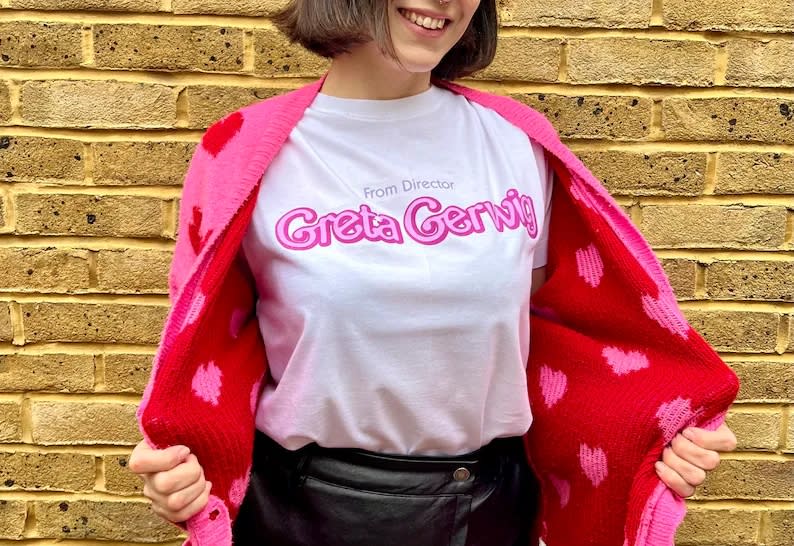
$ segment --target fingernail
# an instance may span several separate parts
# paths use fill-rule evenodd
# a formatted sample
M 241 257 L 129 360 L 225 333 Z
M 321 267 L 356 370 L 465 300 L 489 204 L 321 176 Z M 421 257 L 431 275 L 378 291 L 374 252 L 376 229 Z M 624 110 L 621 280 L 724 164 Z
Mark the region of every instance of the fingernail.
M 694 436 L 692 429 L 688 428 L 682 432 L 682 435 L 686 438 L 690 440 L 692 440 Z
M 661 473 L 664 467 L 663 463 L 661 461 L 657 461 L 654 466 L 657 473 Z
M 189 448 L 185 447 L 183 447 L 179 450 L 178 455 L 181 458 L 187 457 L 188 456 L 190 452 Z

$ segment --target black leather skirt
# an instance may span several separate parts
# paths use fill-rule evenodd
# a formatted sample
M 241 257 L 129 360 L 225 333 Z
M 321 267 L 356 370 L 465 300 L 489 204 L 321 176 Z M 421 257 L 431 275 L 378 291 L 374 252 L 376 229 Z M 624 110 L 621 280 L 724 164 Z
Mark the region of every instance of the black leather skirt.
M 234 546 L 526 546 L 537 508 L 538 485 L 526 462 L 521 437 L 498 439 L 469 455 L 450 457 L 395 456 L 354 449 L 324 448 L 311 444 L 297 451 L 287 450 L 257 430 L 251 481 L 233 529 Z

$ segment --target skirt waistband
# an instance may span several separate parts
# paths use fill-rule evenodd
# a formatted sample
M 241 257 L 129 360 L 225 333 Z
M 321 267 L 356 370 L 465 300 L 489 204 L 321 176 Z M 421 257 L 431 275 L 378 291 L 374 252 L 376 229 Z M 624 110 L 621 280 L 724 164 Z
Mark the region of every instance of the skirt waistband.
M 399 455 L 374 452 L 355 448 L 330 448 L 322 447 L 314 443 L 308 444 L 297 450 L 288 450 L 265 434 L 257 430 L 255 438 L 255 453 L 266 453 L 268 457 L 290 466 L 302 466 L 301 461 L 308 460 L 328 459 L 377 469 L 422 472 L 433 472 L 454 470 L 463 464 L 473 472 L 478 472 L 481 466 L 491 464 L 496 459 L 503 455 L 523 456 L 524 450 L 523 437 L 496 438 L 486 445 L 472 452 L 455 456 Z

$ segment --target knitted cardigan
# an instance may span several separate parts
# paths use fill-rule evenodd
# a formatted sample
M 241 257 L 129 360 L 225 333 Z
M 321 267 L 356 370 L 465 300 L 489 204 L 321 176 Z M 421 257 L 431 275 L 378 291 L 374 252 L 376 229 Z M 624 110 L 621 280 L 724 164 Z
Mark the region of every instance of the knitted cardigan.
M 550 122 L 540 113 L 511 99 L 440 81 L 439 85 L 497 112 L 543 146 L 556 175 L 549 236 L 547 281 L 533 297 L 531 319 L 531 347 L 527 373 L 534 422 L 525 437 L 526 455 L 541 483 L 541 506 L 532 543 L 553 546 L 669 546 L 685 512 L 685 502 L 659 480 L 653 468 L 665 445 L 681 430 L 689 425 L 713 429 L 720 425 L 739 388 L 737 377 L 683 318 L 661 266 L 633 224 L 574 153 L 562 143 Z M 249 484 L 254 430 L 254 411 L 268 364 L 254 308 L 256 294 L 253 280 L 239 250 L 253 211 L 262 176 L 322 86 L 322 79 L 298 90 L 243 107 L 211 125 L 196 148 L 185 177 L 176 246 L 169 277 L 171 305 L 154 361 L 152 373 L 137 414 L 143 436 L 153 448 L 186 444 L 197 457 L 213 486 L 207 507 L 180 526 L 190 534 L 186 546 L 230 546 L 232 525 Z

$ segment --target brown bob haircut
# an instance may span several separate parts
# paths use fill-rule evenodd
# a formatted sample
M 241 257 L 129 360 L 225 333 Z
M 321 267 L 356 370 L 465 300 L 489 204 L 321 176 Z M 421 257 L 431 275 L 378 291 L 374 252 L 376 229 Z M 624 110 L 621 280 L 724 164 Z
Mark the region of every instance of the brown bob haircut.
M 351 47 L 374 40 L 384 52 L 396 58 L 389 30 L 388 12 L 392 0 L 290 0 L 289 4 L 274 17 L 274 23 L 290 40 L 323 57 L 330 58 L 350 51 Z M 482 0 L 468 28 L 457 44 L 453 47 L 432 72 L 433 76 L 440 79 L 451 80 L 469 75 L 488 66 L 493 60 L 496 50 L 498 26 L 496 0 Z

